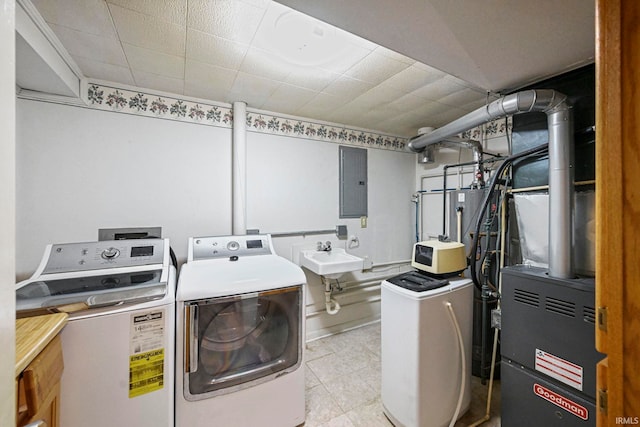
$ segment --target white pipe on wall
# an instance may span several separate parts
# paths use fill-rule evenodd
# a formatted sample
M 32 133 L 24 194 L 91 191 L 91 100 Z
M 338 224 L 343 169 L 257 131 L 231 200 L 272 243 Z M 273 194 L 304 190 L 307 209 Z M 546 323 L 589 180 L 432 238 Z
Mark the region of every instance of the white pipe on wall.
M 246 234 L 246 173 L 247 169 L 246 162 L 246 118 L 247 114 L 245 102 L 233 102 L 233 127 L 232 150 L 232 233 L 235 235 L 242 235 Z

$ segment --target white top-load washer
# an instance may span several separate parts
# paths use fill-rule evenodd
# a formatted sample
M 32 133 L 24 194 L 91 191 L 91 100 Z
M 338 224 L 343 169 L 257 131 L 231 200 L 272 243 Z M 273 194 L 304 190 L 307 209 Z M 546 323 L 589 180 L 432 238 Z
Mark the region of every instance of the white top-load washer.
M 418 271 L 412 271 L 381 282 L 381 362 L 382 370 L 381 395 L 384 412 L 394 425 L 405 427 L 447 427 L 456 411 L 460 397 L 462 396 L 457 418 L 463 415 L 470 405 L 473 286 L 471 280 L 457 277 L 448 279 L 435 279 Z
M 262 426 L 284 427 L 301 425 L 305 420 L 304 368 L 302 364 L 305 332 L 304 303 L 305 276 L 300 267 L 274 253 L 270 235 L 247 235 L 190 238 L 188 260 L 181 269 L 176 298 L 177 305 L 176 354 L 176 427 L 192 427 L 217 425 L 237 427 Z
M 60 425 L 66 427 L 102 427 L 125 426 L 148 427 L 174 426 L 175 289 L 176 283 L 176 271 L 170 260 L 169 239 L 141 239 L 48 245 L 38 268 L 31 278 L 18 284 L 16 291 L 16 310 L 19 317 L 63 311 L 70 314 L 68 322 L 61 332 L 64 369 L 61 380 L 60 413 Z

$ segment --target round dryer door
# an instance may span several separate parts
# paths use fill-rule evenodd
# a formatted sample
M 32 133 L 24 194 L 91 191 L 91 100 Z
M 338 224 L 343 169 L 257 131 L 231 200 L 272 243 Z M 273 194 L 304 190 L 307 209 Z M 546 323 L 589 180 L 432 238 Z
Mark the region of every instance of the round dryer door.
M 197 400 L 214 395 L 230 392 L 240 387 L 246 387 L 268 379 L 284 370 L 295 368 L 301 363 L 302 341 L 301 287 L 297 286 L 273 291 L 213 299 L 189 303 L 186 308 L 193 330 L 187 336 L 192 337 L 192 341 L 186 348 L 190 350 L 190 368 L 185 375 L 185 397 L 189 400 Z

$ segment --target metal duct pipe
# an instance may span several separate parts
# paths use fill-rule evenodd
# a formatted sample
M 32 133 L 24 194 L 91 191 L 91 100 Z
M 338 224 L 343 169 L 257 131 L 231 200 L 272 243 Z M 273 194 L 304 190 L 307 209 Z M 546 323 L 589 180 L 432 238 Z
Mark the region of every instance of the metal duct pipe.
M 506 96 L 474 111 L 428 134 L 418 136 L 408 144 L 412 151 L 419 152 L 428 146 L 435 144 L 487 122 L 512 115 L 531 112 L 544 112 L 547 116 L 549 139 L 549 276 L 568 279 L 574 277 L 574 270 L 572 254 L 573 242 L 573 184 L 574 180 L 573 161 L 573 132 L 572 113 L 566 95 L 552 90 L 527 90 Z
M 475 163 L 476 169 L 474 172 L 474 178 L 471 187 L 474 188 L 479 188 L 484 187 L 484 176 L 482 171 L 483 151 L 482 144 L 478 141 L 470 139 L 465 139 L 453 136 L 447 138 L 439 143 L 445 146 L 462 147 L 471 149 L 473 153 L 473 159 Z

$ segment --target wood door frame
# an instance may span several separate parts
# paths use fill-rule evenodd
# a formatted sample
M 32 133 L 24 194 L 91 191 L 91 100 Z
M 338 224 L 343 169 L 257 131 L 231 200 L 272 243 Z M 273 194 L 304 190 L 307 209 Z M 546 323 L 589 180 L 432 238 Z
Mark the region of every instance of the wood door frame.
M 598 189 L 596 193 L 596 305 L 598 309 L 598 326 L 596 330 L 596 348 L 608 356 L 598 366 L 598 407 L 596 419 L 598 426 L 612 426 L 628 423 L 637 424 L 640 413 L 640 273 L 638 226 L 640 222 L 640 112 L 640 2 L 633 0 L 596 0 L 596 178 Z

